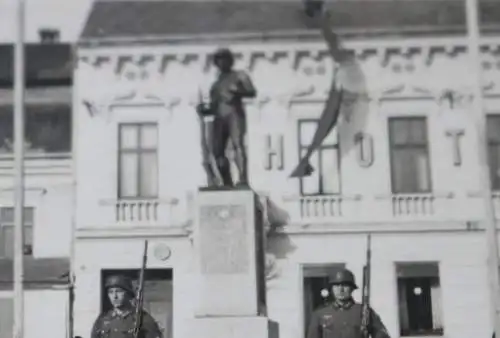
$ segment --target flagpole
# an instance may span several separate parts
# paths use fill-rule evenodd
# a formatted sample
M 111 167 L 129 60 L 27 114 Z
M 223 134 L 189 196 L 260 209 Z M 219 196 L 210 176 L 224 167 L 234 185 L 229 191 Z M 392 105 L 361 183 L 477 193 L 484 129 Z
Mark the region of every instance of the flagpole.
M 470 72 L 474 81 L 473 88 L 474 93 L 473 102 L 473 112 L 475 123 L 478 146 L 479 168 L 479 174 L 483 201 L 485 214 L 485 234 L 487 239 L 488 253 L 487 261 L 488 263 L 490 296 L 490 314 L 496 337 L 500 337 L 499 308 L 499 265 L 497 236 L 495 212 L 492 197 L 490 171 L 488 163 L 488 159 L 486 129 L 486 121 L 483 98 L 482 75 L 482 69 L 480 41 L 479 5 L 477 0 L 466 0 L 466 6 L 468 50 L 470 59 Z
M 24 23 L 24 0 L 16 0 L 16 35 L 14 55 L 14 174 L 15 180 L 14 184 L 15 188 L 14 217 L 15 224 L 14 235 L 14 329 L 13 327 L 14 338 L 24 338 L 24 292 L 23 288 L 24 274 L 24 242 L 23 238 L 24 212 L 24 100 L 25 78 Z

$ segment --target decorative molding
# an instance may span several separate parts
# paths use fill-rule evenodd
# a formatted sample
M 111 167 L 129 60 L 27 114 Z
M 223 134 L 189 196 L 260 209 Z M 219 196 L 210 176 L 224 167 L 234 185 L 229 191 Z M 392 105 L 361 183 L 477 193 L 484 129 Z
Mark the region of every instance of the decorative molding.
M 453 162 L 454 166 L 460 166 L 462 162 L 462 159 L 460 143 L 460 139 L 464 134 L 464 130 L 462 129 L 457 129 L 455 130 L 450 130 L 446 131 L 446 136 L 451 138 L 452 146 L 453 158 Z
M 323 224 L 319 223 L 312 224 L 298 223 L 291 224 L 279 230 L 274 236 L 307 234 L 312 235 L 314 234 L 319 235 L 333 233 L 364 233 L 368 232 L 375 233 L 418 233 L 441 232 L 461 232 L 470 231 L 470 226 L 468 221 L 457 221 L 441 220 L 431 221 L 411 220 L 411 222 L 404 222 L 400 221 L 388 221 L 380 222 L 376 221 L 351 223 L 347 222 L 332 222 Z M 480 226 L 478 230 L 482 230 L 483 227 Z
M 107 226 L 108 227 L 92 227 L 76 229 L 75 237 L 79 240 L 92 240 L 101 239 L 105 240 L 110 239 L 135 238 L 135 239 L 146 238 L 157 239 L 163 237 L 188 237 L 189 233 L 183 226 L 171 226 L 165 227 L 153 226 L 155 227 L 138 226 L 134 227 L 130 226 L 115 226 L 111 227 Z

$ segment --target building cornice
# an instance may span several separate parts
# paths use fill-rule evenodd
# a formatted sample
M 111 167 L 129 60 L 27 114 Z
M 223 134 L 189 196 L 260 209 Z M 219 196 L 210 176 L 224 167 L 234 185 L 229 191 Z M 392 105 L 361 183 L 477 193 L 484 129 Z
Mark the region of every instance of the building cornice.
M 188 229 L 184 226 L 167 226 L 163 227 L 157 226 L 151 227 L 143 226 L 139 227 L 121 226 L 111 226 L 107 227 L 94 227 L 80 228 L 76 230 L 75 234 L 76 240 L 98 240 L 121 239 L 131 239 L 129 238 L 137 239 L 141 238 L 146 239 L 170 238 L 181 237 L 188 237 L 190 233 Z
M 270 236 L 297 235 L 310 235 L 333 234 L 357 234 L 376 233 L 399 234 L 414 234 L 462 232 L 473 232 L 484 231 L 485 227 L 481 222 L 473 220 L 468 221 L 450 220 L 406 220 L 408 221 L 398 220 L 400 221 L 380 222 L 360 222 L 344 223 L 340 222 L 330 223 L 314 223 L 304 224 L 293 223 L 279 229 Z M 497 226 L 500 231 L 500 222 Z

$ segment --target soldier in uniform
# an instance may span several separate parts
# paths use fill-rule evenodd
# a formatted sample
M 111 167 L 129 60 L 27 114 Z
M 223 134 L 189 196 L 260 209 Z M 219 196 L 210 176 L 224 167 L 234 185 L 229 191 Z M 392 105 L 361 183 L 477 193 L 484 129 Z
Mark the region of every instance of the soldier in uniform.
M 252 98 L 256 96 L 256 90 L 248 74 L 243 71 L 237 71 L 233 69 L 234 59 L 232 52 L 228 49 L 218 49 L 214 55 L 213 62 L 219 71 L 219 75 L 217 79 L 212 85 L 210 92 L 210 102 L 207 108 L 202 103 L 198 107 L 198 111 L 203 115 L 214 115 L 211 146 L 224 186 L 232 186 L 233 182 L 230 171 L 230 164 L 225 154 L 225 152 L 229 139 L 234 147 L 236 158 L 236 163 L 239 173 L 239 184 L 247 185 L 247 158 L 244 146 L 244 139 L 246 131 L 246 123 L 245 112 L 242 100 L 244 98 Z
M 352 297 L 352 292 L 358 288 L 356 284 L 353 273 L 346 268 L 337 272 L 329 282 L 331 291 L 334 297 L 334 301 L 330 304 L 317 310 L 312 314 L 311 321 L 308 328 L 307 338 L 361 338 L 363 333 L 361 325 L 362 315 L 362 305 L 354 301 Z M 374 338 L 391 338 L 380 318 L 373 309 L 370 309 L 370 320 L 369 335 Z
M 136 319 L 136 315 L 135 308 L 132 303 L 135 296 L 134 288 L 130 279 L 124 276 L 113 276 L 107 279 L 105 286 L 109 300 L 112 306 L 112 309 L 100 315 L 96 320 L 93 326 L 91 334 L 91 338 L 133 338 Z M 162 338 L 162 334 L 157 324 L 150 314 L 142 310 L 142 324 L 138 336 L 141 338 Z

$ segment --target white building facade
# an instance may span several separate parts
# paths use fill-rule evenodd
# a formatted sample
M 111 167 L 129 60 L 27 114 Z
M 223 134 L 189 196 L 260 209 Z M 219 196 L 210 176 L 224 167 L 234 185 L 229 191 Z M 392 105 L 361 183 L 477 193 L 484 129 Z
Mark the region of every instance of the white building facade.
M 353 270 L 361 284 L 362 267 L 365 263 L 366 233 L 372 233 L 372 305 L 381 315 L 392 337 L 431 336 L 463 337 L 491 335 L 482 199 L 479 191 L 477 149 L 471 102 L 472 85 L 463 28 L 446 26 L 448 18 L 436 19 L 444 9 L 441 1 L 425 4 L 430 17 L 414 24 L 412 30 L 390 21 L 352 28 L 349 21 L 340 21 L 357 1 L 337 3 L 344 10 L 332 11 L 347 50 L 352 51 L 353 61 L 339 66 L 338 81 L 347 92 L 339 124 L 312 158 L 313 175 L 303 179 L 288 178 L 302 151 L 311 143 L 335 71 L 324 42 L 307 21 L 293 22 L 294 15 L 303 15 L 300 3 L 225 4 L 224 10 L 241 14 L 239 25 L 195 29 L 188 25 L 172 33 L 168 18 L 174 5 L 179 20 L 199 11 L 216 16 L 218 3 L 184 5 L 166 2 L 112 2 L 95 4 L 78 50 L 74 98 L 74 140 L 76 191 L 76 222 L 75 267 L 76 271 L 75 334 L 88 338 L 93 322 L 105 304 L 101 290 L 103 277 L 116 271 L 134 276 L 141 265 L 143 240 L 150 239 L 148 290 L 145 305 L 164 329 L 165 337 L 184 337 L 194 312 L 193 250 L 190 235 L 193 213 L 192 197 L 205 182 L 200 145 L 200 125 L 194 110 L 200 95 L 205 96 L 216 74 L 210 56 L 221 45 L 230 47 L 237 57 L 236 68 L 248 71 L 258 90 L 258 97 L 247 104 L 250 185 L 268 205 L 268 214 L 277 229 L 269 239 L 268 316 L 279 323 L 281 338 L 303 338 L 310 310 L 322 302 L 320 294 L 328 276 L 341 265 Z M 488 121 L 489 148 L 494 202 L 500 209 L 499 144 L 500 140 L 499 61 L 500 36 L 492 33 L 483 39 L 484 92 Z M 389 2 L 375 1 L 403 21 L 419 10 L 415 0 L 392 9 Z M 137 21 L 151 23 L 124 30 L 126 11 L 133 11 Z M 109 23 L 97 20 L 102 14 L 116 11 L 116 21 Z M 153 13 L 166 22 L 162 31 L 154 23 Z M 281 23 L 274 23 L 270 13 L 281 14 Z M 349 12 L 353 23 L 363 14 Z M 248 24 L 242 17 L 259 18 Z
M 71 46 L 56 43 L 49 45 L 31 44 L 26 47 L 26 67 L 27 71 L 25 99 L 25 176 L 24 251 L 25 255 L 24 268 L 25 309 L 24 313 L 25 337 L 53 336 L 63 338 L 69 332 L 67 322 L 69 311 L 69 276 L 73 229 L 74 194 L 73 167 L 71 152 L 71 128 L 72 108 L 71 85 L 72 72 L 68 65 L 71 61 Z M 12 44 L 0 45 L 0 57 L 2 61 L 0 68 L 0 337 L 9 338 L 13 336 L 13 297 L 14 217 L 14 184 L 13 135 L 13 99 L 11 63 L 14 48 Z M 48 307 L 58 311 L 47 311 Z

